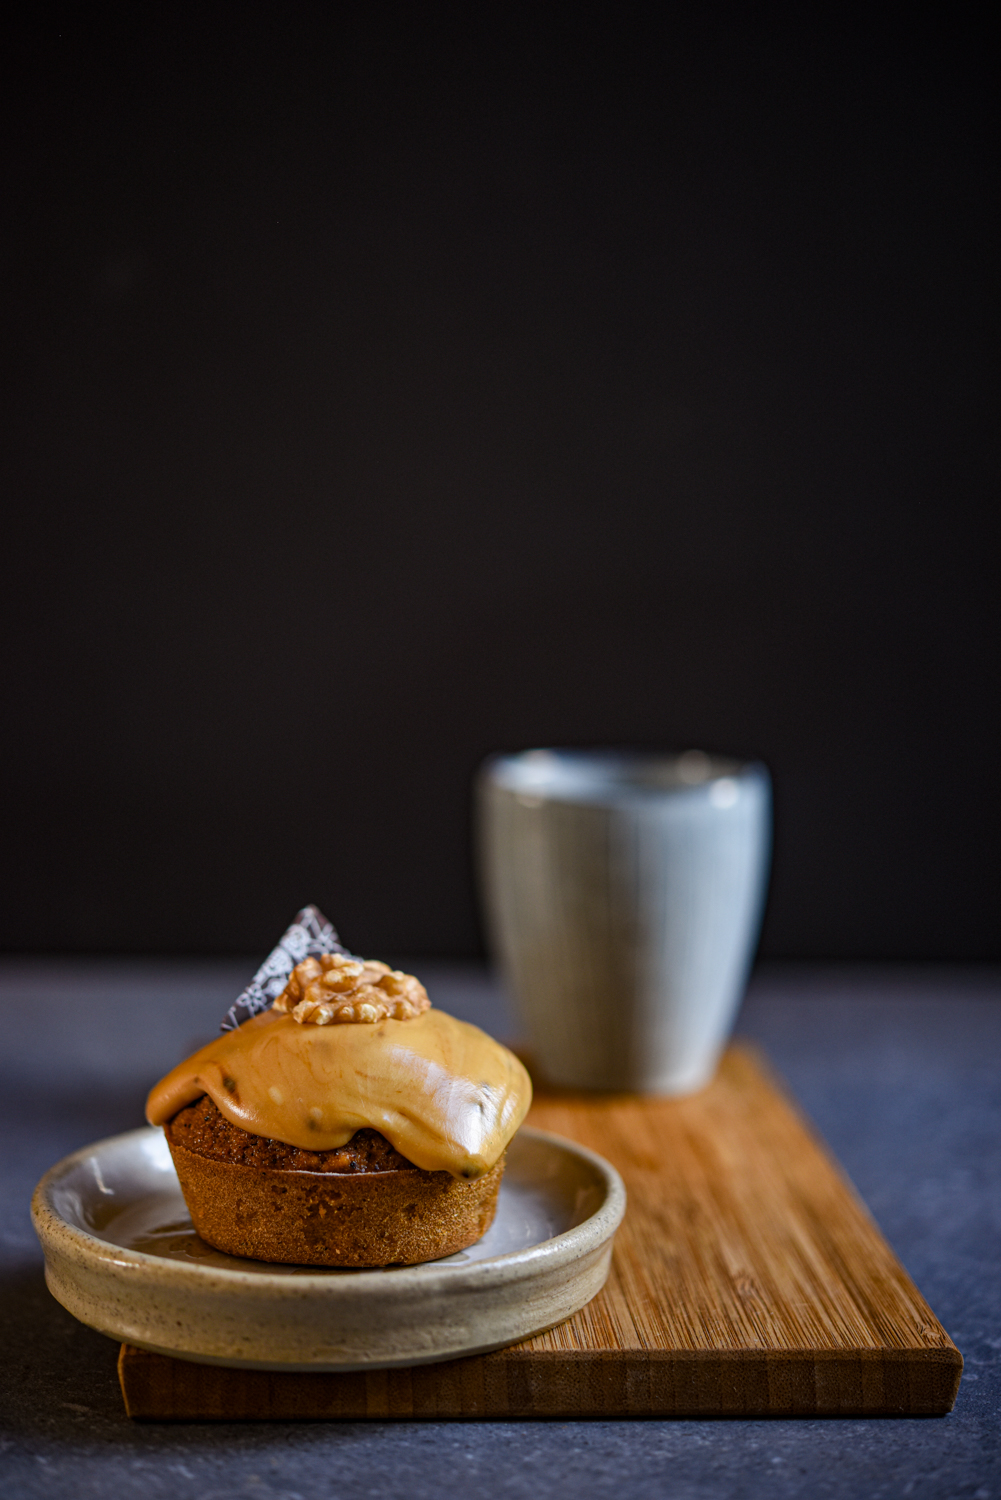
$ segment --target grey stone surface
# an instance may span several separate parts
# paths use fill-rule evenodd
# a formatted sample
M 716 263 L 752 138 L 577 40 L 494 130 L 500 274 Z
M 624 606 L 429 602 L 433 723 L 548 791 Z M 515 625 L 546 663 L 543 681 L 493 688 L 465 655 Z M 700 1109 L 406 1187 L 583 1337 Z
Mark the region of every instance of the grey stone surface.
M 138 1124 L 148 1085 L 215 1028 L 254 964 L 9 961 L 0 966 L 0 1009 L 3 1015 L 0 1288 L 4 1335 L 0 1390 L 0 1491 L 6 1497 L 112 1496 L 196 1500 L 311 1500 L 315 1497 L 536 1497 L 553 1495 L 657 1497 L 961 1497 L 965 1500 L 1001 1500 L 1001 975 L 981 970 L 772 968 L 756 975 L 738 1029 L 759 1041 L 860 1189 L 890 1240 L 967 1359 L 955 1413 L 943 1419 L 478 1423 L 132 1424 L 124 1416 L 115 1374 L 116 1345 L 78 1324 L 48 1296 L 27 1212 L 31 1189 L 46 1167 L 81 1144 Z M 490 979 L 474 967 L 420 966 L 442 1006 L 507 1036 L 511 1018 Z

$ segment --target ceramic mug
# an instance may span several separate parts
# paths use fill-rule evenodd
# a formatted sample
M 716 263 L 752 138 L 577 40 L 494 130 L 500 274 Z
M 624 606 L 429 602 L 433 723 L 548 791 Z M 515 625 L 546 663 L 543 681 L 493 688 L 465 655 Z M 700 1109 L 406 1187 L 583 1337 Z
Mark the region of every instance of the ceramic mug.
M 640 1091 L 668 1095 L 691 1093 L 709 1082 L 734 1021 L 756 946 L 764 904 L 771 848 L 771 788 L 765 767 L 690 751 L 679 756 L 606 751 L 536 750 L 489 760 L 477 779 L 478 853 L 491 944 L 516 1002 L 534 1061 L 547 1081 L 561 1086 Z

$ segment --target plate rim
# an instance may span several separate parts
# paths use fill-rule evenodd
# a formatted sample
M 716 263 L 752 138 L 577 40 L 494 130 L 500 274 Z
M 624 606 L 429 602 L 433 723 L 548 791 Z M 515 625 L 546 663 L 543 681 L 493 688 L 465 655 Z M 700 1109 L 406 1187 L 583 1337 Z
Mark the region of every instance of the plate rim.
M 447 1266 L 435 1261 L 393 1268 L 389 1278 L 385 1268 L 352 1269 L 350 1275 L 332 1276 L 328 1270 L 301 1269 L 293 1277 L 286 1271 L 247 1270 L 192 1261 L 188 1262 L 116 1245 L 68 1221 L 51 1203 L 50 1192 L 82 1159 L 131 1139 L 162 1136 L 162 1127 L 146 1125 L 82 1146 L 50 1167 L 35 1186 L 31 1202 L 32 1225 L 46 1255 L 48 1235 L 54 1235 L 74 1248 L 81 1258 L 104 1261 L 119 1268 L 155 1271 L 158 1276 L 201 1285 L 218 1277 L 225 1289 L 264 1293 L 278 1285 L 328 1297 L 364 1295 L 377 1289 L 381 1297 L 405 1294 L 414 1280 L 428 1292 L 436 1279 L 457 1291 L 470 1277 L 480 1284 L 513 1279 L 541 1263 L 577 1259 L 588 1246 L 610 1239 L 621 1224 L 626 1208 L 626 1189 L 618 1170 L 596 1151 L 557 1133 L 523 1125 L 513 1139 L 522 1137 L 558 1148 L 590 1163 L 605 1184 L 603 1203 L 578 1224 L 538 1243 L 458 1266 Z

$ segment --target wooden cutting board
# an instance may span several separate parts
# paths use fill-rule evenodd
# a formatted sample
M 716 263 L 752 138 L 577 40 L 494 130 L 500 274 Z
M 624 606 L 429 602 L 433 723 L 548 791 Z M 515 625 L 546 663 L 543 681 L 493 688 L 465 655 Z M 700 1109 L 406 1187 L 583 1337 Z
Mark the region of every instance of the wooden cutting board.
M 341 1374 L 271 1373 L 197 1365 L 123 1345 L 118 1367 L 127 1411 L 131 1417 L 169 1419 L 355 1419 L 938 1415 L 952 1410 L 962 1369 L 962 1357 L 888 1246 L 853 1188 L 752 1049 L 733 1045 L 709 1088 L 685 1100 L 539 1092 L 528 1122 L 580 1142 L 607 1156 L 624 1177 L 630 1201 L 616 1240 L 612 1272 L 604 1291 L 573 1318 L 544 1334 L 496 1353 L 412 1368 Z

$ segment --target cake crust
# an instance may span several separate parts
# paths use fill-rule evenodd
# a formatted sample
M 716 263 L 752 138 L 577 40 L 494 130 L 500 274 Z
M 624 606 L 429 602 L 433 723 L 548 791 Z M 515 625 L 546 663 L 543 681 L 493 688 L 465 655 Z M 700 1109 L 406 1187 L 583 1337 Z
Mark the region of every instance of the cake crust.
M 198 1155 L 246 1166 L 329 1173 L 370 1173 L 391 1170 L 418 1170 L 385 1137 L 374 1129 L 362 1128 L 341 1148 L 323 1151 L 311 1151 L 241 1129 L 226 1118 L 207 1094 L 177 1113 L 169 1123 L 173 1140 Z
M 482 1177 L 466 1181 L 444 1171 L 426 1172 L 406 1160 L 377 1131 L 359 1131 L 344 1149 L 316 1153 L 244 1132 L 225 1119 L 207 1097 L 180 1111 L 165 1127 L 166 1138 L 195 1229 L 202 1239 L 226 1254 L 265 1261 L 345 1267 L 380 1267 L 393 1264 L 416 1264 L 454 1254 L 481 1239 L 494 1219 L 505 1158 Z

